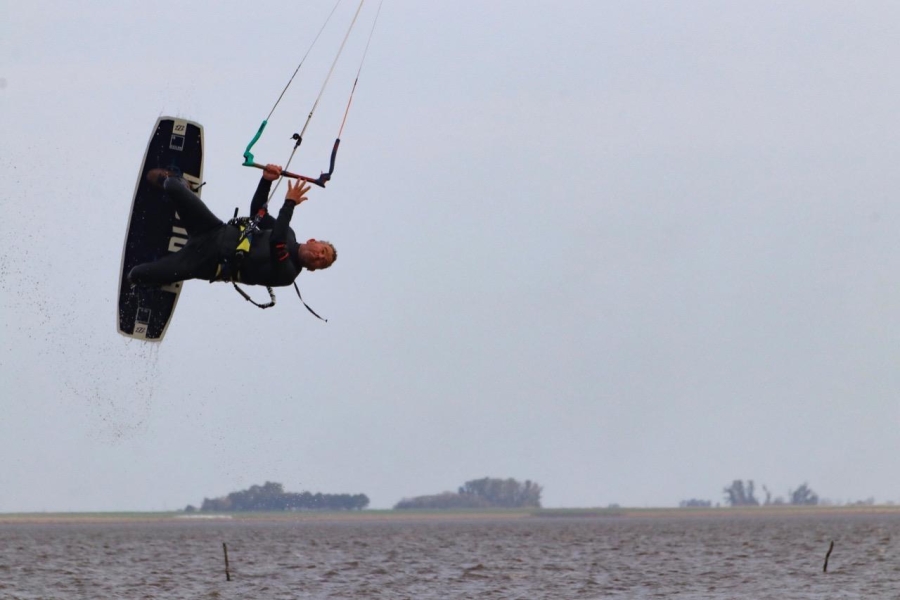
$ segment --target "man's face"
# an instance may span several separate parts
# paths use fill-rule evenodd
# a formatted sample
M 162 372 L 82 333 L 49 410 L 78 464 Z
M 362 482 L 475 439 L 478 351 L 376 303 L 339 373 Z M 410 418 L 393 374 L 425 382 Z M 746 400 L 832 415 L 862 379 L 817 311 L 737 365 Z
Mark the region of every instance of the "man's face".
M 334 262 L 335 258 L 333 247 L 329 244 L 318 241 L 314 239 L 310 239 L 301 250 L 301 257 L 307 269 L 311 271 L 328 268 Z

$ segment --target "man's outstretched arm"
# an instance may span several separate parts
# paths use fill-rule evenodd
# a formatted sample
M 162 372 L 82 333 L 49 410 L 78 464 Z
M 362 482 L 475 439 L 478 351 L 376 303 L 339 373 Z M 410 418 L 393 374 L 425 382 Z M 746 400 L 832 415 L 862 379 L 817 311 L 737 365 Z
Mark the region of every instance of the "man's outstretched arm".
M 309 183 L 298 180 L 294 182 L 288 182 L 288 189 L 285 196 L 285 201 L 280 211 L 271 236 L 272 249 L 277 260 L 281 261 L 288 259 L 289 253 L 286 247 L 287 233 L 294 209 L 297 206 L 308 199 L 306 194 L 311 188 Z

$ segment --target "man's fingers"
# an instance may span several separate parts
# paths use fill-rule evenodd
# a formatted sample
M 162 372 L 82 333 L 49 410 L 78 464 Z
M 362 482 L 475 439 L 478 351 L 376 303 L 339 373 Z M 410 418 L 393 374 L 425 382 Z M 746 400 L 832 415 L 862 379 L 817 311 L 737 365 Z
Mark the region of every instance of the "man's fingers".
M 311 189 L 311 185 L 307 182 L 301 180 L 289 181 L 288 184 L 288 195 L 298 203 L 307 200 L 306 193 Z

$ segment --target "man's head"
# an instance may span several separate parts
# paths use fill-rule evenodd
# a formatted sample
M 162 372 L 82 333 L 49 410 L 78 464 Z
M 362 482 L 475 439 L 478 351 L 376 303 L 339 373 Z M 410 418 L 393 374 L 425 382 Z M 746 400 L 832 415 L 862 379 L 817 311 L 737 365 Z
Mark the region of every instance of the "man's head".
M 298 254 L 301 262 L 307 270 L 313 271 L 330 267 L 337 258 L 337 252 L 333 245 L 329 242 L 310 239 L 305 243 L 299 245 Z

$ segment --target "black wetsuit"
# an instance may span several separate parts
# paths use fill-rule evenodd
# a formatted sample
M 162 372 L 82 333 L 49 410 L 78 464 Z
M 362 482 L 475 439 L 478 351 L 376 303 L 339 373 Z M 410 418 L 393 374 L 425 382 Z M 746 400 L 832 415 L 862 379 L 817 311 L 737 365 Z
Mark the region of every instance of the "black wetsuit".
M 188 240 L 183 248 L 158 260 L 134 266 L 127 277 L 132 284 L 161 285 L 191 279 L 201 279 L 213 281 L 232 278 L 241 283 L 274 287 L 291 285 L 303 267 L 299 257 L 295 233 L 289 226 L 296 205 L 286 199 L 276 219 L 266 213 L 259 222 L 259 230 L 252 235 L 250 248 L 238 265 L 233 260 L 240 236 L 239 227 L 224 223 L 213 214 L 197 195 L 192 192 L 181 178 L 168 177 L 163 184 L 166 193 L 174 202 L 182 224 L 188 233 Z M 272 182 L 262 178 L 251 203 L 252 216 L 266 203 Z M 219 268 L 228 260 L 231 272 Z

